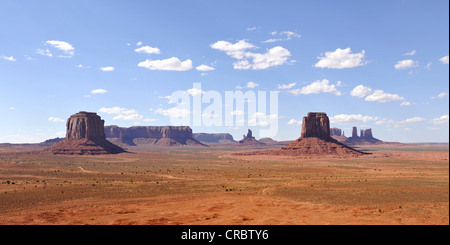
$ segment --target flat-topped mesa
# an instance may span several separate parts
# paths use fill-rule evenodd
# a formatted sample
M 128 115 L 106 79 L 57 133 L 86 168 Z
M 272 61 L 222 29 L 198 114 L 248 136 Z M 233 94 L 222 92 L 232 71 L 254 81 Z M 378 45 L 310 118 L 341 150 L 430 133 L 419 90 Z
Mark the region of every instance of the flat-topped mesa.
M 104 128 L 104 121 L 95 113 L 82 111 L 71 116 L 67 121 L 66 139 L 85 139 L 83 138 L 92 139 L 106 139 Z
M 329 119 L 326 113 L 320 112 L 309 112 L 307 116 L 303 118 L 303 121 L 301 134 L 301 138 L 314 137 L 319 138 L 325 140 L 329 140 L 331 139 L 330 132 L 330 126 Z

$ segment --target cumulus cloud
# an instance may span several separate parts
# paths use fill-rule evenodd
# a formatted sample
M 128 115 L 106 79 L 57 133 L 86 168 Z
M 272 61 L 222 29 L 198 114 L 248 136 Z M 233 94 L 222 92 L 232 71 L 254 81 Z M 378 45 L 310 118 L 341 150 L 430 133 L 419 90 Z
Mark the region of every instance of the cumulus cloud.
M 176 71 L 184 71 L 189 70 L 193 68 L 192 63 L 193 62 L 189 59 L 182 62 L 176 57 L 172 57 L 167 59 L 161 60 L 150 60 L 148 59 L 139 63 L 138 65 L 139 67 L 143 67 L 152 70 L 157 70 Z
M 134 114 L 127 114 L 129 115 L 120 114 L 114 117 L 113 120 L 120 120 L 131 121 L 142 120 L 143 118 L 143 116 L 136 113 Z
M 106 67 L 101 67 L 100 70 L 107 72 L 113 71 L 116 69 L 114 67 L 110 66 Z
M 294 38 L 300 38 L 301 36 L 301 35 L 291 31 L 285 31 L 279 32 L 276 31 L 269 33 L 274 36 L 280 36 L 283 38 L 274 38 L 263 41 L 261 42 L 266 43 L 268 43 L 280 41 L 285 41 L 290 40 Z
M 50 117 L 48 120 L 52 122 L 63 122 L 66 121 L 60 118 L 54 117 Z
M 335 88 L 341 84 L 340 80 L 336 83 L 338 84 L 330 84 L 329 80 L 325 79 L 321 80 L 318 80 L 300 89 L 290 90 L 288 91 L 294 95 L 307 94 L 330 93 L 339 96 L 343 94 Z
M 148 46 L 143 46 L 141 47 L 134 50 L 134 51 L 138 53 L 153 54 L 160 54 L 160 50 L 157 48 L 152 47 Z
M 303 122 L 298 120 L 292 119 L 286 124 L 291 125 L 301 125 L 302 123 Z
M 189 115 L 190 113 L 190 111 L 186 109 L 176 108 L 178 107 L 174 107 L 169 109 L 164 109 L 160 108 L 156 110 L 155 111 L 156 114 L 159 114 L 170 117 L 185 117 Z
M 245 51 L 248 49 L 252 49 L 256 48 L 254 45 L 249 43 L 244 40 L 241 40 L 234 44 L 226 41 L 219 41 L 215 43 L 210 45 L 211 48 L 226 52 L 226 54 L 239 61 L 233 62 L 234 69 L 243 70 L 253 69 L 254 70 L 266 69 L 273 66 L 278 66 L 283 64 L 287 61 L 289 56 L 291 56 L 290 52 L 286 49 L 280 46 L 278 46 L 268 49 L 266 53 L 257 53 Z
M 16 61 L 16 59 L 12 56 L 8 56 L 10 57 L 2 55 L 1 57 L 0 55 L 0 59 L 2 59 L 10 61 Z
M 94 89 L 96 90 L 92 90 L 91 93 L 94 94 L 103 94 L 107 93 L 107 90 L 101 89 Z
M 278 115 L 276 114 L 271 114 L 267 115 L 264 113 L 260 112 L 256 112 L 252 114 L 248 122 L 249 125 L 252 126 L 258 126 L 265 127 L 269 125 L 270 124 L 270 120 L 277 119 L 278 119 Z
M 37 54 L 45 56 L 52 57 L 53 55 L 49 49 L 41 50 L 43 49 L 37 49 L 36 52 Z
M 441 93 L 440 93 L 436 96 L 431 97 L 431 99 L 441 99 L 449 95 L 447 94 L 449 93 L 443 92 Z
M 410 68 L 419 66 L 418 65 L 418 62 L 411 59 L 405 59 L 407 60 L 402 60 L 397 62 L 394 66 L 395 69 L 398 70 Z
M 75 49 L 70 43 L 63 41 L 53 40 L 49 40 L 44 43 L 48 45 L 49 45 L 63 52 L 64 52 L 65 56 L 59 56 L 69 58 L 74 55 L 74 51 Z M 48 49 L 47 50 L 48 52 Z
M 203 90 L 196 88 L 193 88 L 186 90 L 187 93 L 193 96 L 200 95 L 200 94 L 204 94 L 205 92 Z
M 294 83 L 284 84 L 283 84 L 280 85 L 280 84 L 276 87 L 279 89 L 290 89 L 296 85 L 295 81 Z
M 390 119 L 385 119 L 377 121 L 375 124 L 380 125 L 385 125 L 392 126 L 397 128 L 407 126 L 404 124 L 417 123 L 426 121 L 426 119 L 421 117 L 411 117 L 413 118 L 404 119 L 406 120 L 397 121 Z
M 449 56 L 447 56 L 449 55 L 445 56 L 439 59 L 439 61 L 443 64 L 449 64 Z
M 377 120 L 379 119 L 376 117 L 368 116 L 364 116 L 360 114 L 338 114 L 340 115 L 336 115 L 329 118 L 330 119 L 330 123 L 339 124 L 355 124 L 366 123 Z
M 373 94 L 370 95 L 365 98 L 366 101 L 375 101 L 385 103 L 383 102 L 398 101 L 403 101 L 406 99 L 396 94 L 385 93 L 383 90 L 375 90 Z
M 410 102 L 406 101 L 403 102 L 399 105 L 402 106 L 409 106 L 412 104 Z
M 430 121 L 434 124 L 449 124 L 449 115 L 445 115 L 441 116 L 442 117 L 432 119 L 432 121 Z
M 215 68 L 205 65 L 199 65 L 201 66 L 197 66 L 196 69 L 200 71 L 210 71 L 215 70 Z
M 347 68 L 352 68 L 365 65 L 367 63 L 362 60 L 365 56 L 365 51 L 363 50 L 359 53 L 352 53 L 350 48 L 342 49 L 338 48 L 334 51 L 326 52 L 324 57 L 317 57 L 320 61 L 315 64 L 315 67 L 322 68 L 342 69 Z
M 114 114 L 118 115 L 113 118 L 115 120 L 124 120 L 128 121 L 135 120 L 142 120 L 143 118 L 143 116 L 137 113 L 137 111 L 133 109 L 128 109 L 119 107 L 115 107 L 107 108 L 103 107 L 98 111 L 101 112 L 109 114 Z
M 249 88 L 255 88 L 259 86 L 260 85 L 254 82 L 251 81 L 247 83 L 246 87 Z
M 404 54 L 406 56 L 412 56 L 416 54 L 416 50 L 413 50 Z
M 358 85 L 350 92 L 351 96 L 357 97 L 361 98 L 366 96 L 372 93 L 372 89 L 363 85 Z

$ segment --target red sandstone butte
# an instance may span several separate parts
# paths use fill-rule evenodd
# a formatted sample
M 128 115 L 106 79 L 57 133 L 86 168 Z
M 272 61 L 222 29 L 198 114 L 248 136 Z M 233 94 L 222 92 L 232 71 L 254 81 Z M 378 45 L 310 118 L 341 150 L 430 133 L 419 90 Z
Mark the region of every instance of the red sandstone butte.
M 125 152 L 125 150 L 115 145 L 107 140 L 106 139 L 104 127 L 104 121 L 95 113 L 81 111 L 81 112 L 75 114 L 70 117 L 67 122 L 66 138 L 50 147 L 44 150 L 55 154 L 74 155 L 88 155 L 111 154 L 115 154 Z

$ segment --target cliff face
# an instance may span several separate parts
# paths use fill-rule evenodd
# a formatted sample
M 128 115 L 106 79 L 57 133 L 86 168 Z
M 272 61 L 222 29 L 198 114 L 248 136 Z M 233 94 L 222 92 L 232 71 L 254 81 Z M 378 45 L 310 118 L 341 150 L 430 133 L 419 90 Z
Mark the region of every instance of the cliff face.
M 326 140 L 330 139 L 330 125 L 328 116 L 324 113 L 323 112 L 317 113 L 309 112 L 307 116 L 303 118 L 303 121 L 301 134 L 301 138 L 314 137 Z
M 231 134 L 225 133 L 209 134 L 211 133 L 194 133 L 192 137 L 198 141 L 206 143 L 228 143 L 235 142 L 233 137 Z
M 56 154 L 97 155 L 98 154 L 114 154 L 124 152 L 123 149 L 106 140 L 104 128 L 104 121 L 95 113 L 86 112 L 82 111 L 71 116 L 68 120 L 66 126 L 66 138 L 63 140 L 46 149 L 46 150 Z
M 187 145 L 204 145 L 193 138 L 192 129 L 188 126 L 138 126 L 127 128 L 123 128 L 116 126 L 105 126 L 105 134 L 108 139 L 114 139 L 119 142 L 128 145 L 148 144 L 164 146 Z

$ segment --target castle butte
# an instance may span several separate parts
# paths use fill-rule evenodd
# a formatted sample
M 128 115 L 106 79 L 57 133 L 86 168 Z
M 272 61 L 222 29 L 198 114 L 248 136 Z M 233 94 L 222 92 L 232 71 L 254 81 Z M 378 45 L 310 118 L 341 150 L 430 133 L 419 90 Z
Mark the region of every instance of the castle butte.
M 277 150 L 265 150 L 246 153 L 235 153 L 238 155 L 280 155 L 303 156 L 323 156 L 332 155 L 344 157 L 356 157 L 367 153 L 362 152 L 347 146 L 341 143 L 330 136 L 330 125 L 328 116 L 322 112 L 309 112 L 307 116 L 303 118 L 301 137 L 282 148 Z
M 371 128 L 367 129 L 362 129 L 360 130 L 360 134 L 358 137 L 357 131 L 357 127 L 353 127 L 352 132 L 352 136 L 347 138 L 344 133 L 343 131 L 341 135 L 341 129 L 337 128 L 331 128 L 331 137 L 332 137 L 342 143 L 348 145 L 352 146 L 359 145 L 364 145 L 381 144 L 386 143 L 374 137 L 373 138 L 372 130 Z
M 74 155 L 88 155 L 111 154 L 115 154 L 125 152 L 125 150 L 107 140 L 104 129 L 104 121 L 95 113 L 82 111 L 71 116 L 67 121 L 66 138 L 59 142 L 44 150 L 45 151 L 55 154 Z

